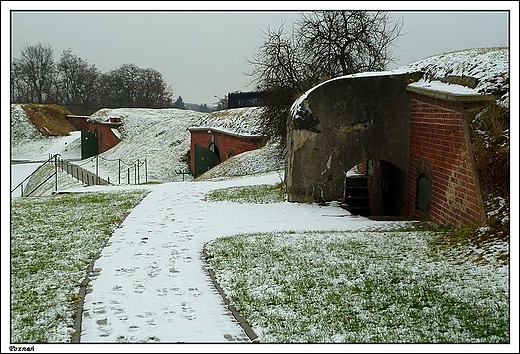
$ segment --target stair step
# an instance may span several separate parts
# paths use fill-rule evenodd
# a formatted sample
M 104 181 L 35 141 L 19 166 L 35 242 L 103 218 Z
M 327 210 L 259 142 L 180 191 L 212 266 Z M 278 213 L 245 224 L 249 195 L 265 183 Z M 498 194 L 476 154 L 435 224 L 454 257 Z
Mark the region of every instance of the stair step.
M 353 215 L 370 216 L 370 203 L 368 185 L 368 176 L 356 176 L 354 177 L 349 177 L 345 179 L 344 199 L 341 207 L 347 210 Z

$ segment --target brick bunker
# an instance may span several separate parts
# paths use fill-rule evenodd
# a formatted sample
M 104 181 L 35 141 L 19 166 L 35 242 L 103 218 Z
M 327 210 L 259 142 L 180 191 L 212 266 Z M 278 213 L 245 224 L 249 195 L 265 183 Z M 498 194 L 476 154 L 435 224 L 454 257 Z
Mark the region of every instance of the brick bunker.
M 293 104 L 288 121 L 286 176 L 289 202 L 321 202 L 338 201 L 354 214 L 370 216 L 425 217 L 439 224 L 466 225 L 480 225 L 485 219 L 485 212 L 475 170 L 468 129 L 469 123 L 493 96 L 476 94 L 457 94 L 415 85 L 422 76 L 421 72 L 402 73 L 383 72 L 356 74 L 330 80 L 311 89 Z

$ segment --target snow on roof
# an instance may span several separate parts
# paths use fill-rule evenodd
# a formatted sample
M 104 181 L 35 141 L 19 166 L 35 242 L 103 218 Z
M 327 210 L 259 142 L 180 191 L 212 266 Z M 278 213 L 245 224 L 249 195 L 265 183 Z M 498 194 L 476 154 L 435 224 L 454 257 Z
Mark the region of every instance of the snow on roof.
M 184 129 L 198 119 L 199 119 L 207 114 L 188 110 L 184 110 L 173 108 L 156 109 L 146 108 L 121 108 L 111 109 L 105 108 L 99 110 L 91 115 L 88 120 L 94 122 L 107 123 L 112 118 L 120 118 L 122 125 L 118 128 L 122 136 L 127 138 L 140 137 L 146 131 L 154 131 L 161 132 L 167 129 Z
M 430 81 L 420 80 L 416 82 L 407 85 L 411 87 L 424 88 L 437 91 L 448 92 L 455 94 L 477 95 L 479 94 L 477 90 L 462 85 L 446 83 L 438 81 Z
M 263 111 L 263 107 L 243 107 L 241 108 L 235 108 L 213 112 L 202 118 L 189 127 L 190 130 L 204 130 L 209 129 L 225 133 L 247 137 L 254 137 L 263 136 L 262 122 L 259 118 L 262 111 Z
M 434 56 L 388 71 L 358 73 L 337 77 L 314 86 L 299 97 L 292 105 L 291 113 L 294 117 L 300 109 L 303 102 L 311 92 L 322 85 L 334 80 L 402 74 L 417 72 L 425 72 L 423 78 L 415 83 L 409 84 L 413 87 L 420 87 L 450 93 L 456 95 L 492 94 L 501 96 L 499 100 L 508 103 L 509 93 L 509 48 L 505 47 L 496 48 L 492 47 L 463 50 Z M 476 78 L 476 86 L 472 88 L 463 85 L 446 83 L 439 81 L 450 76 Z
M 438 81 L 449 76 L 468 77 L 478 79 L 474 90 L 481 94 L 495 94 L 509 91 L 509 48 L 504 47 L 502 48 L 482 48 L 463 50 L 434 56 L 412 63 L 400 68 L 401 70 L 405 69 L 411 72 L 416 71 L 420 71 L 425 73 L 422 81 Z M 453 89 L 458 90 L 456 86 L 451 85 L 451 87 L 445 87 L 449 90 Z
M 111 131 L 119 131 L 121 142 L 99 156 L 98 167 L 102 178 L 117 181 L 121 175 L 120 167 L 117 162 L 119 158 L 124 162 L 121 166 L 124 171 L 136 161 L 147 161 L 147 175 L 148 181 L 180 181 L 183 177 L 175 172 L 187 169 L 186 163 L 181 160 L 190 147 L 190 137 L 187 128 L 197 120 L 204 117 L 207 113 L 172 108 L 158 109 L 136 108 L 119 108 L 115 109 L 101 109 L 90 116 L 89 121 L 107 122 L 110 118 L 121 118 L 122 124 Z M 81 162 L 82 167 L 91 171 L 95 171 L 96 165 L 94 160 L 90 163 Z

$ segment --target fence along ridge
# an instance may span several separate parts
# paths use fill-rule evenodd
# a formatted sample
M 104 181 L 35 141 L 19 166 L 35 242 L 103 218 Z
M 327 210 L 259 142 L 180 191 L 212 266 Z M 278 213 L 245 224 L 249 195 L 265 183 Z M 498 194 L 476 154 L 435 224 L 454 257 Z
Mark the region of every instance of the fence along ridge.
M 91 172 L 81 167 L 94 159 L 94 158 L 81 165 L 74 164 L 69 161 L 60 159 L 59 166 L 61 169 L 69 174 L 74 178 L 88 185 L 107 185 L 111 184 L 111 180 L 109 176 L 107 180 L 101 178 L 98 173 Z M 121 180 L 127 180 L 127 184 L 132 184 L 131 179 L 130 172 L 133 172 L 134 176 L 134 184 L 141 184 L 141 174 L 140 167 L 144 166 L 145 183 L 148 181 L 147 176 L 148 176 L 147 165 L 147 159 L 137 159 L 132 163 L 126 163 L 121 158 L 117 159 L 107 159 L 99 157 L 106 161 L 118 162 L 118 170 L 119 170 L 117 183 L 121 185 Z M 123 171 L 121 167 L 121 163 L 126 166 L 130 166 Z M 76 174 L 74 176 L 74 169 L 76 170 Z M 96 160 L 96 170 L 98 169 Z
M 58 189 L 57 172 L 58 167 L 69 175 L 81 182 L 88 185 L 110 185 L 110 179 L 106 180 L 100 177 L 97 173 L 95 174 L 83 168 L 79 165 L 74 164 L 67 160 L 61 159 L 59 153 L 51 156 L 15 187 L 10 192 L 12 193 L 19 188 L 21 188 L 20 196 L 29 196 L 49 180 L 53 177 L 55 177 L 55 193 Z M 23 188 L 23 184 L 27 181 L 38 171 L 45 165 L 49 163 L 53 163 L 55 167 L 54 172 L 49 176 L 29 193 L 24 194 Z M 145 169 L 145 180 L 147 183 L 147 159 L 141 160 L 137 159 L 132 166 L 135 174 L 134 179 L 134 183 L 140 183 L 139 168 L 140 166 L 144 165 Z M 130 173 L 131 168 L 127 168 L 128 184 L 131 184 Z M 119 163 L 123 162 L 123 164 L 131 166 L 132 165 L 127 164 L 120 159 L 118 159 Z M 119 180 L 121 180 L 121 170 L 119 173 Z
M 92 185 L 109 185 L 110 183 L 106 180 L 95 174 L 81 167 L 66 160 L 59 159 L 58 163 L 58 167 L 59 167 L 68 174 L 79 181 L 89 186 Z

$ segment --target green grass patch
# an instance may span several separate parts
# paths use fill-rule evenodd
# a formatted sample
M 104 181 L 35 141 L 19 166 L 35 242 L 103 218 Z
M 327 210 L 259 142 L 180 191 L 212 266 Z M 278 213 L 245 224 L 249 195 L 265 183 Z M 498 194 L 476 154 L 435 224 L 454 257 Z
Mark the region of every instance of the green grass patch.
M 74 318 L 77 310 L 80 286 L 87 274 L 87 268 L 92 260 L 102 249 L 115 228 L 121 223 L 135 205 L 143 199 L 147 192 L 142 190 L 133 190 L 120 192 L 97 192 L 62 194 L 43 197 L 21 197 L 12 199 L 11 211 L 11 343 L 69 342 L 73 333 Z
M 364 232 L 283 232 L 250 234 L 221 238 L 206 244 L 208 261 L 226 295 L 258 334 L 261 342 L 290 343 L 509 343 L 509 321 L 508 266 L 459 261 L 457 252 L 450 254 L 449 245 L 443 250 L 443 257 L 431 257 L 436 250 L 430 246 L 431 232 L 406 231 Z
M 211 191 L 208 196 L 209 200 L 214 201 L 230 201 L 240 203 L 270 203 L 281 202 L 285 200 L 285 184 L 281 182 L 273 185 L 265 184 L 248 186 L 244 186 L 224 188 Z

